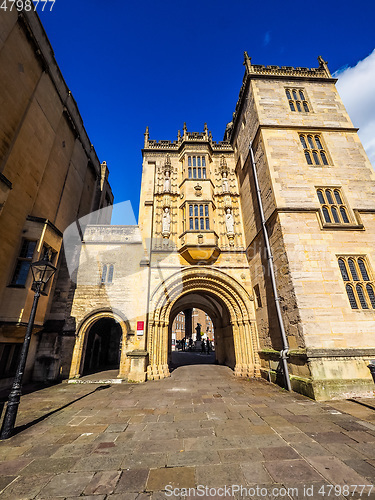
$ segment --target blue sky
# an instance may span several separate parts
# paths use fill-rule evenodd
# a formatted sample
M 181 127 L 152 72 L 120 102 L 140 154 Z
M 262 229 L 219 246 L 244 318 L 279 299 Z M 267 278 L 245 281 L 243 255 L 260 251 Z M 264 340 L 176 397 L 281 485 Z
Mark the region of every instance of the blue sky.
M 222 140 L 226 124 L 231 118 L 243 78 L 243 53 L 246 49 L 255 64 L 317 67 L 317 55 L 321 55 L 328 61 L 330 70 L 346 76 L 351 69 L 351 84 L 344 89 L 350 99 L 357 86 L 355 75 L 358 61 L 369 61 L 366 81 L 373 82 L 368 73 L 374 70 L 375 53 L 369 58 L 375 47 L 373 20 L 375 12 L 374 4 L 368 1 L 344 2 L 285 3 L 272 1 L 260 2 L 245 0 L 192 2 L 156 1 L 131 2 L 127 0 L 56 0 L 51 12 L 37 9 L 53 48 L 64 77 L 77 102 L 87 131 L 101 162 L 106 159 L 110 172 L 110 180 L 117 204 L 129 199 L 137 218 L 142 165 L 141 151 L 146 124 L 150 129 L 150 139 L 175 139 L 185 120 L 189 131 L 201 131 L 205 121 L 215 140 Z M 355 125 L 365 127 L 358 116 Z M 350 102 L 354 110 L 359 103 Z

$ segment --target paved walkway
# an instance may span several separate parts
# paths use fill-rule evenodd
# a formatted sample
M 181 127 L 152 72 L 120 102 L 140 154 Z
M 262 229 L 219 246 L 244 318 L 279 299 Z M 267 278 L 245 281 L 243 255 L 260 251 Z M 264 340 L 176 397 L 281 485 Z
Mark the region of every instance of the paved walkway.
M 371 485 L 375 480 L 375 410 L 351 402 L 317 403 L 294 393 L 289 393 L 262 380 L 250 381 L 236 379 L 229 368 L 215 365 L 196 365 L 176 368 L 169 379 L 137 385 L 127 384 L 104 386 L 89 384 L 63 384 L 25 395 L 22 400 L 17 423 L 23 430 L 9 440 L 0 443 L 0 497 L 5 500 L 78 498 L 95 499 L 156 499 L 176 498 L 170 495 L 173 487 L 177 496 L 182 498 L 186 492 L 180 488 L 199 488 L 200 498 L 221 498 L 225 492 L 227 497 L 260 499 L 267 498 L 375 498 L 375 491 L 368 496 L 369 488 L 360 495 L 362 487 L 349 496 L 349 485 Z

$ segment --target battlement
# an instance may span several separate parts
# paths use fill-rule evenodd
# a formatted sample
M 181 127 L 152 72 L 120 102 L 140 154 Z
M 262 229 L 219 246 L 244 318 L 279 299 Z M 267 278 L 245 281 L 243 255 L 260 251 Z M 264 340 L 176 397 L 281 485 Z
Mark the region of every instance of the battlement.
M 182 135 L 180 130 L 178 131 L 177 140 L 173 141 L 169 140 L 153 140 L 149 139 L 149 130 L 147 126 L 146 128 L 144 146 L 144 150 L 178 150 L 185 144 L 190 142 L 193 143 L 199 142 L 206 143 L 215 151 L 232 150 L 232 147 L 229 141 L 221 141 L 217 142 L 212 140 L 212 133 L 208 130 L 206 122 L 204 125 L 204 132 L 191 132 L 187 131 L 186 123 L 184 123 Z
M 251 59 L 245 51 L 244 56 L 244 64 L 246 68 L 246 72 L 245 77 L 249 76 L 252 77 L 257 75 L 262 76 L 298 77 L 307 78 L 332 78 L 331 74 L 328 68 L 327 63 L 321 56 L 318 56 L 319 67 L 315 68 L 285 66 L 280 67 L 275 65 L 255 65 L 251 63 Z

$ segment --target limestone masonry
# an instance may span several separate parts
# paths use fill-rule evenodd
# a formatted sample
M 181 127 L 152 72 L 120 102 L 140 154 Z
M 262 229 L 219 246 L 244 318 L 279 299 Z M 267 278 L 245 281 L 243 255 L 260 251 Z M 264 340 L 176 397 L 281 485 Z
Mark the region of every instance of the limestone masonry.
M 213 322 L 216 362 L 230 366 L 238 377 L 263 377 L 283 384 L 282 356 L 286 356 L 292 389 L 318 400 L 373 394 L 374 384 L 367 365 L 375 355 L 375 285 L 374 281 L 375 207 L 375 174 L 340 98 L 326 62 L 319 56 L 317 69 L 254 65 L 245 52 L 245 73 L 232 120 L 226 126 L 223 141 L 215 142 L 206 124 L 200 132 L 189 131 L 185 123 L 175 140 L 153 140 L 147 126 L 144 139 L 139 226 L 109 226 L 113 200 L 106 163 L 100 163 L 88 138 L 76 104 L 63 79 L 40 21 L 34 12 L 14 13 L 0 17 L 0 71 L 3 84 L 0 126 L 0 387 L 10 386 L 32 301 L 30 262 L 47 255 L 60 269 L 39 306 L 26 376 L 38 380 L 78 379 L 83 375 L 114 366 L 119 380 L 138 382 L 169 377 L 172 348 L 172 323 L 184 313 L 185 333 L 190 329 L 192 308 L 203 310 Z M 267 251 L 265 229 L 268 235 L 270 255 Z

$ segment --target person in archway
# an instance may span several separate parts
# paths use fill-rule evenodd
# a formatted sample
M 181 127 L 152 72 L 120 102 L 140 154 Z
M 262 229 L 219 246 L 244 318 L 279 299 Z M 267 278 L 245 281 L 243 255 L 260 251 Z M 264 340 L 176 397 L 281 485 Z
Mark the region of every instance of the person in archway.
M 182 352 L 183 351 L 185 351 L 186 339 L 185 337 L 181 339 Z
M 207 347 L 207 354 L 210 354 L 211 350 L 211 344 L 209 338 L 206 339 Z
M 192 351 L 193 349 L 193 339 L 191 338 L 189 338 L 189 351 Z
M 205 341 L 206 340 L 202 339 L 201 344 L 201 353 L 205 354 L 206 352 L 206 348 Z

